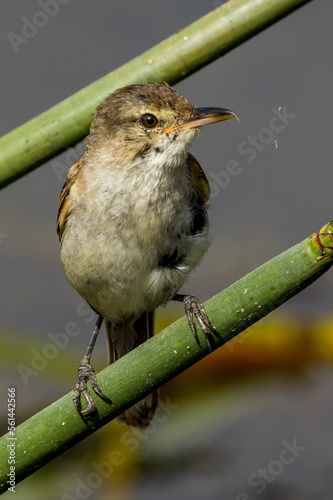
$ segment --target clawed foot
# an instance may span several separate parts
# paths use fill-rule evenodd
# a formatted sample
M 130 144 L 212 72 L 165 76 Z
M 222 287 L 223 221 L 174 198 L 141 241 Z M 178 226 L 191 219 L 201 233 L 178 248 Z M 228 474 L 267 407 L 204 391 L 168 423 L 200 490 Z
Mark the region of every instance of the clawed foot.
M 103 394 L 98 385 L 95 371 L 92 366 L 88 362 L 88 360 L 84 357 L 81 361 L 78 370 L 78 378 L 74 388 L 74 392 L 73 401 L 76 409 L 80 416 L 88 415 L 96 411 L 96 407 L 88 391 L 87 386 L 87 382 L 89 381 L 94 392 L 106 401 L 112 403 L 110 399 Z M 83 395 L 88 405 L 86 409 L 80 410 L 80 397 L 81 393 Z
M 196 326 L 194 321 L 194 317 L 196 318 L 205 337 L 207 345 L 210 351 L 212 351 L 210 340 L 210 335 L 211 333 L 219 335 L 216 329 L 212 325 L 206 313 L 201 301 L 194 296 L 190 295 L 183 295 L 177 294 L 174 298 L 174 300 L 182 301 L 184 305 L 186 314 L 191 330 L 196 341 L 201 348 L 201 345 L 198 337 L 197 332 Z

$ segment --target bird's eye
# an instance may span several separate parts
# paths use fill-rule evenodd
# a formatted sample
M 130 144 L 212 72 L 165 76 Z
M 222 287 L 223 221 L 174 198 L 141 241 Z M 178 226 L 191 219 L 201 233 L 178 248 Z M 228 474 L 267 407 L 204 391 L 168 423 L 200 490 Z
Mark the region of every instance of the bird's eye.
M 150 129 L 154 128 L 157 124 L 158 122 L 157 118 L 154 115 L 150 114 L 143 114 L 140 119 L 142 125 L 147 128 Z

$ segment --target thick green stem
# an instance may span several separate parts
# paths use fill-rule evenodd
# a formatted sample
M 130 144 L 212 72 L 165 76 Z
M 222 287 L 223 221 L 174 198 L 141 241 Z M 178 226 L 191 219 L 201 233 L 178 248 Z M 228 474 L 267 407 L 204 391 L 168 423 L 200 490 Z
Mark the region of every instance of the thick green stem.
M 151 82 L 166 82 L 173 84 L 181 80 L 237 46 L 311 0 L 231 0 L 225 4 L 212 11 L 192 24 L 180 30 L 154 47 L 76 93 L 48 110 L 7 134 L 0 139 L 0 188 L 4 187 L 42 164 L 84 138 L 89 130 L 93 112 L 97 106 L 105 97 L 116 89 L 129 84 Z
M 7 478 L 9 467 L 8 461 L 10 448 L 6 446 L 12 444 L 15 454 L 15 470 L 16 482 L 20 481 L 111 420 L 146 395 L 209 354 L 203 335 L 199 332 L 202 349 L 197 345 L 189 328 L 187 319 L 184 317 L 98 374 L 98 382 L 104 394 L 112 399 L 113 404 L 108 404 L 97 396 L 93 396 L 98 411 L 91 416 L 83 419 L 77 414 L 72 401 L 72 393 L 68 394 L 18 426 L 13 436 L 7 434 L 0 439 L 0 492 L 8 489 Z M 208 301 L 205 306 L 211 321 L 220 333 L 212 341 L 213 350 L 223 345 L 260 319 L 298 293 L 314 281 L 330 268 L 333 262 L 333 224 L 329 223 L 321 230 L 263 265 Z M 236 347 L 231 343 L 232 352 Z

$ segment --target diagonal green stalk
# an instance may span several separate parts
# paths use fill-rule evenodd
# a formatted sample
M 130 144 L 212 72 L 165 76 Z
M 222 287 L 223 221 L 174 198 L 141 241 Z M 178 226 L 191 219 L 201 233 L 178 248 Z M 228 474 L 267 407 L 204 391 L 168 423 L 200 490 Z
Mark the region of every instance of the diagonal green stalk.
M 231 0 L 190 25 L 180 30 L 154 47 L 98 80 L 4 136 L 0 140 L 0 188 L 4 187 L 42 164 L 84 138 L 89 130 L 93 112 L 97 106 L 105 97 L 116 89 L 129 84 L 151 82 L 167 82 L 171 85 L 183 79 L 239 45 L 311 0 Z
M 9 449 L 6 445 L 14 443 L 16 483 L 28 476 L 101 427 L 146 395 L 209 354 L 203 335 L 199 332 L 202 349 L 198 346 L 192 335 L 186 318 L 182 318 L 98 374 L 98 382 L 105 395 L 112 399 L 113 404 L 108 404 L 97 396 L 93 396 L 98 411 L 91 416 L 83 419 L 76 413 L 72 400 L 72 393 L 68 394 L 18 426 L 13 437 L 7 434 L 0 439 L 0 493 L 8 488 L 7 480 Z M 253 324 L 298 293 L 318 278 L 330 268 L 333 262 L 333 222 L 325 226 L 318 232 L 266 263 L 208 301 L 205 306 L 210 319 L 220 333 L 212 341 L 213 350 L 225 344 Z

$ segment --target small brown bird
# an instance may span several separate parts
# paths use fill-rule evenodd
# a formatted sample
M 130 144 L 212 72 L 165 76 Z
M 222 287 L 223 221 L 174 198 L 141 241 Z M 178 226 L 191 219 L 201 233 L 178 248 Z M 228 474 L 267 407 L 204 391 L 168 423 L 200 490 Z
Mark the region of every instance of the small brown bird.
M 154 331 L 154 309 L 173 300 L 183 301 L 191 329 L 198 342 L 193 316 L 197 319 L 209 345 L 209 333 L 215 331 L 208 318 L 200 301 L 194 297 L 177 293 L 205 253 L 210 243 L 207 204 L 209 197 L 209 184 L 198 162 L 188 151 L 201 126 L 236 117 L 232 111 L 219 108 L 196 108 L 169 85 L 151 84 L 125 86 L 113 93 L 96 109 L 84 153 L 69 171 L 60 196 L 57 229 L 61 244 L 61 258 L 68 281 L 98 314 L 98 320 L 85 354 L 79 366 L 73 401 L 80 416 L 95 411 L 95 406 L 87 388 L 88 381 L 99 396 L 110 402 L 98 387 L 94 370 L 90 364 L 91 353 L 103 320 L 106 325 L 110 364 L 152 336 Z M 158 399 L 156 391 L 120 415 L 117 419 L 130 425 L 145 428 L 153 418 Z M 87 403 L 87 409 L 80 410 L 80 396 L 81 392 Z

